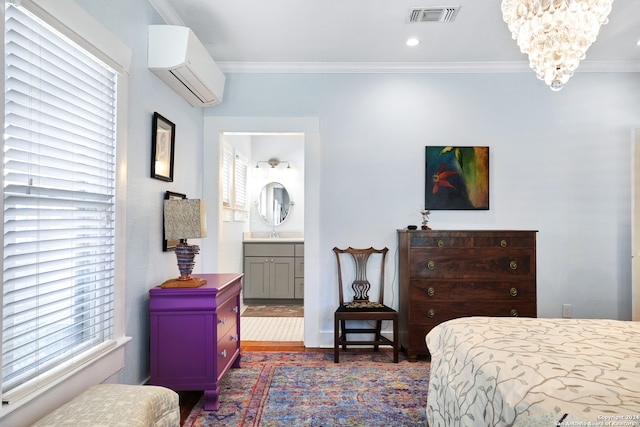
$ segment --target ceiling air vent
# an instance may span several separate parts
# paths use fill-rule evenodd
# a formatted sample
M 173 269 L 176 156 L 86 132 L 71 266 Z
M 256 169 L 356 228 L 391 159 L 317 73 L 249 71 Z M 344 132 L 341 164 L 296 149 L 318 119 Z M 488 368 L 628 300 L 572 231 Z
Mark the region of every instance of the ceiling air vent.
M 437 7 L 431 6 L 429 7 L 413 7 L 409 9 L 409 14 L 407 22 L 411 23 L 428 22 L 453 22 L 461 6 L 451 6 Z

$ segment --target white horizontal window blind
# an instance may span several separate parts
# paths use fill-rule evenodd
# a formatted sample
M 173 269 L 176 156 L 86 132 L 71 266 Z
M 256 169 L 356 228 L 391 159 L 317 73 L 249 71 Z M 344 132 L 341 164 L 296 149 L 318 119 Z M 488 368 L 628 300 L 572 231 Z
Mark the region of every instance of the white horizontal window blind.
M 223 147 L 222 157 L 221 174 L 222 189 L 221 193 L 222 197 L 222 205 L 225 207 L 232 207 L 231 193 L 232 185 L 233 174 L 232 176 L 233 164 L 233 150 L 226 143 Z
M 2 360 L 2 389 L 4 393 L 74 361 L 113 338 L 114 283 L 115 195 L 116 73 L 54 30 L 19 7 L 7 6 L 5 16 L 5 126 L 4 159 L 4 236 Z
M 248 159 L 244 156 L 240 154 L 236 154 L 235 159 L 234 172 L 234 193 L 235 209 L 245 210 L 248 209 L 248 190 L 247 186 L 248 172 Z

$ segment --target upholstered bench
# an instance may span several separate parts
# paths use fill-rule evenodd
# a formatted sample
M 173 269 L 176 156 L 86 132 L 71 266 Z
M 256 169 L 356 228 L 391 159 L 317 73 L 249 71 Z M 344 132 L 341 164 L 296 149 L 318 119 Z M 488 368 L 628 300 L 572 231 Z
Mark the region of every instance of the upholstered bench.
M 177 393 L 164 387 L 111 384 L 100 384 L 90 388 L 69 402 L 53 411 L 36 423 L 33 427 L 55 426 L 94 427 L 178 427 L 180 422 L 179 399 Z

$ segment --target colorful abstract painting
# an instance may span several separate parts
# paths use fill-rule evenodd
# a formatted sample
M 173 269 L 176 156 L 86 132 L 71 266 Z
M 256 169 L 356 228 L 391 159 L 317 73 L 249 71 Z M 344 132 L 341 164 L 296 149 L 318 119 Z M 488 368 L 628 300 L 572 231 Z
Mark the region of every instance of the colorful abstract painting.
M 426 146 L 425 209 L 434 210 L 489 210 L 489 147 Z

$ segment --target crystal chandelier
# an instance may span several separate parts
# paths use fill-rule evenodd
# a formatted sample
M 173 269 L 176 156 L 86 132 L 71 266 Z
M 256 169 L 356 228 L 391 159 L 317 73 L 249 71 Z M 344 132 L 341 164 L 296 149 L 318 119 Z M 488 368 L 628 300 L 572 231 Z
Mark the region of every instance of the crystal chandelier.
M 554 91 L 559 91 L 572 75 L 585 55 L 587 50 L 596 39 L 601 25 L 607 23 L 613 0 L 503 0 L 501 6 L 503 18 L 522 52 L 528 55 L 531 67 L 536 73 L 538 78 L 544 81 Z

